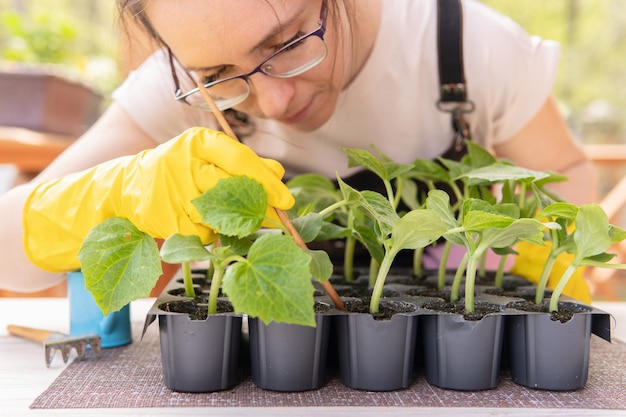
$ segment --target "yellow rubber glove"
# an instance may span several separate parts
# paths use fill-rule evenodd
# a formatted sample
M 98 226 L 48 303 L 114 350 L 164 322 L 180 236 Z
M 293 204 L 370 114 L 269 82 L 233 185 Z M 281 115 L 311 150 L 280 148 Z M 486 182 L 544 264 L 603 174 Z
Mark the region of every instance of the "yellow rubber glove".
M 547 246 L 542 246 L 523 241 L 518 243 L 516 249 L 519 254 L 515 258 L 515 262 L 511 270 L 512 273 L 523 277 L 536 284 L 541 274 L 545 262 L 548 257 L 551 242 L 547 242 Z M 569 280 L 564 289 L 563 294 L 571 297 L 588 304 L 591 303 L 591 295 L 587 284 L 584 278 L 584 266 L 577 269 Z M 553 289 L 573 258 L 573 254 L 563 253 L 556 260 L 554 264 L 548 280 L 547 287 Z
M 98 165 L 90 169 L 40 184 L 28 197 L 23 212 L 23 243 L 26 254 L 35 265 L 52 272 L 64 272 L 79 269 L 77 254 L 90 229 L 106 219 L 115 216 L 127 218 L 139 229 L 155 238 L 165 239 L 175 233 L 199 235 L 205 245 L 215 240 L 214 230 L 202 224 L 200 216 L 191 201 L 225 177 L 245 175 L 260 182 L 268 194 L 268 214 L 275 214 L 273 207 L 285 210 L 293 206 L 295 199 L 281 180 L 285 169 L 276 161 L 259 157 L 248 147 L 220 132 L 204 128 L 191 128 L 179 136 L 157 147 L 132 156 L 121 157 Z

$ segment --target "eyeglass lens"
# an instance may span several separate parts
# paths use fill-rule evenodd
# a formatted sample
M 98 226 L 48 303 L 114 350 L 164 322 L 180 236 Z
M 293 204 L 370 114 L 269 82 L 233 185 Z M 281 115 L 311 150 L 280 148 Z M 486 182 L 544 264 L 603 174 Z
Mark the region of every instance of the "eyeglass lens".
M 264 63 L 260 70 L 265 74 L 277 78 L 287 78 L 299 75 L 318 65 L 327 56 L 327 48 L 324 41 L 319 36 L 309 36 L 285 49 Z M 217 106 L 222 110 L 229 108 L 238 104 L 248 97 L 250 90 L 247 80 L 243 78 L 235 78 L 219 82 L 207 88 L 209 92 L 214 99 Z M 188 104 L 208 110 L 209 109 L 199 92 L 195 92 L 185 98 Z

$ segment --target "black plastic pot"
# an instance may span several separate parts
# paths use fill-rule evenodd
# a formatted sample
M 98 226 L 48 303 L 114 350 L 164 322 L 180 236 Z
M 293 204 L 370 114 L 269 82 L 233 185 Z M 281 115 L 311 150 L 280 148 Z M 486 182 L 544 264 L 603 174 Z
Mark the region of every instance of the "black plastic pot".
M 414 381 L 414 365 L 417 334 L 418 319 L 416 315 L 411 313 L 397 313 L 389 320 L 375 320 L 370 313 L 346 313 L 335 316 L 336 326 L 336 336 L 338 347 L 338 359 L 340 376 L 343 383 L 352 388 L 373 391 L 388 391 L 406 388 Z M 381 307 L 389 301 L 381 300 Z
M 419 295 L 418 291 L 403 292 L 406 288 L 417 289 L 400 278 L 388 284 L 385 292 L 401 296 L 386 295 L 381 302 L 381 310 L 410 306 L 408 311 L 397 313 L 389 320 L 378 320 L 368 313 L 344 312 L 332 309 L 318 317 L 318 328 L 272 323 L 268 327 L 255 320 L 250 321 L 251 368 L 254 383 L 264 389 L 280 391 L 301 391 L 319 388 L 324 382 L 324 370 L 338 371 L 342 382 L 352 388 L 373 391 L 388 391 L 408 388 L 414 380 L 416 358 L 422 363 L 427 382 L 441 388 L 461 390 L 483 390 L 497 387 L 501 358 L 505 355 L 514 381 L 527 387 L 559 391 L 581 388 L 586 383 L 589 353 L 590 332 L 609 342 L 611 321 L 607 313 L 563 296 L 561 302 L 579 304 L 584 311 L 565 324 L 552 322 L 547 313 L 526 312 L 522 307 L 525 301 L 523 288 L 496 295 L 487 286 L 477 287 L 476 302 L 494 307 L 497 311 L 477 321 L 467 321 L 462 315 L 436 311 L 433 307 L 441 298 Z M 233 313 L 224 313 L 191 321 L 185 305 L 195 303 L 183 295 L 181 280 L 174 280 L 159 297 L 147 317 L 144 330 L 159 317 L 164 380 L 169 388 L 180 391 L 205 392 L 227 389 L 233 386 L 244 370 L 239 364 L 242 317 Z M 345 297 L 344 304 L 356 307 L 350 311 L 368 311 L 358 298 Z M 569 373 L 574 374 L 575 383 L 561 383 Z M 317 295 L 316 300 L 332 305 L 329 297 Z M 337 346 L 326 356 L 326 342 Z M 195 286 L 200 293 L 204 282 L 200 279 Z M 303 371 L 305 382 L 301 382 L 295 375 Z M 539 382 L 540 373 L 546 375 L 548 382 Z M 555 368 L 557 363 L 564 364 L 564 371 Z M 334 330 L 329 333 L 327 323 L 329 319 Z M 229 304 L 227 298 L 220 298 L 219 303 Z M 416 353 L 423 344 L 423 354 Z M 545 353 L 553 357 L 540 358 Z
M 218 311 L 224 312 L 206 316 L 208 306 L 181 295 L 179 290 L 183 287 L 182 280 L 172 280 L 159 296 L 149 312 L 144 325 L 144 333 L 149 325 L 158 318 L 163 376 L 165 385 L 172 390 L 186 392 L 212 392 L 231 388 L 238 383 L 241 372 L 239 364 L 242 335 L 243 315 L 232 313 L 232 306 L 227 299 L 219 298 L 218 303 Z M 198 314 L 200 316 L 192 319 L 192 315 Z M 201 292 L 200 285 L 195 290 Z
M 220 314 L 211 315 L 204 321 L 192 320 L 185 314 L 159 315 L 159 323 L 161 354 L 164 381 L 166 386 L 172 390 L 188 392 L 208 392 L 224 390 L 232 387 L 238 382 L 239 370 L 239 352 L 241 336 L 242 315 Z
M 251 367 L 252 378 L 255 385 L 264 389 L 278 391 L 306 391 L 320 388 L 325 383 L 326 364 L 331 316 L 321 313 L 316 315 L 316 327 L 313 327 L 273 322 L 267 325 L 257 318 L 248 318 Z
M 420 317 L 422 327 L 424 364 L 427 381 L 431 384 L 442 388 L 458 390 L 480 390 L 496 388 L 499 378 L 501 351 L 504 329 L 504 316 L 500 314 L 490 314 L 479 320 L 466 320 L 461 314 L 441 313 L 427 314 Z
M 584 387 L 587 381 L 593 316 L 589 314 L 577 314 L 570 320 L 564 323 L 551 319 L 550 313 L 528 313 L 517 315 L 512 315 L 507 318 L 507 329 L 509 352 L 510 370 L 513 381 L 519 384 L 530 388 L 559 391 L 580 389 Z

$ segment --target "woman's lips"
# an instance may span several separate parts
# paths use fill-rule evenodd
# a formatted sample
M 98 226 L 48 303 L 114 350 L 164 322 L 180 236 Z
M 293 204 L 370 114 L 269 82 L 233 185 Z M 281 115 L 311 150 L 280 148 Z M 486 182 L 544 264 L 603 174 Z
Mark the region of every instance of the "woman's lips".
M 312 99 L 307 105 L 297 112 L 290 115 L 286 117 L 279 119 L 279 121 L 285 124 L 296 124 L 301 122 L 307 118 L 310 114 L 312 109 L 314 100 Z

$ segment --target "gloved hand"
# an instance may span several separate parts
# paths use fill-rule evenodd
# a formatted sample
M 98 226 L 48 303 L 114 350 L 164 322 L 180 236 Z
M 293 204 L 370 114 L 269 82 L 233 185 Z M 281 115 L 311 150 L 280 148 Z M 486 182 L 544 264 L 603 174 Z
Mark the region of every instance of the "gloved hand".
M 24 207 L 23 218 L 24 233 L 23 242 L 26 254 L 35 265 L 52 272 L 64 272 L 79 269 L 77 254 L 90 229 L 106 219 L 115 216 L 127 218 L 140 230 L 155 238 L 165 239 L 175 233 L 198 235 L 205 245 L 215 240 L 214 230 L 202 224 L 200 216 L 191 201 L 224 177 L 245 175 L 260 182 L 268 194 L 268 214 L 276 213 L 271 207 L 287 210 L 293 206 L 294 198 L 281 180 L 284 168 L 276 161 L 259 157 L 251 149 L 222 133 L 204 128 L 191 128 L 179 136 L 157 147 L 132 156 L 121 157 L 98 165 L 90 169 L 40 184 L 29 196 Z
M 511 269 L 512 273 L 523 277 L 536 284 L 538 281 L 549 253 L 550 247 L 538 245 L 523 241 L 517 244 L 516 250 L 520 254 L 515 257 L 515 262 Z M 591 303 L 591 295 L 587 284 L 584 279 L 584 268 L 582 267 L 577 269 L 569 280 L 564 289 L 563 294 L 571 297 L 588 304 Z M 572 254 L 564 253 L 558 256 L 554 264 L 548 280 L 547 287 L 553 289 L 573 258 Z

